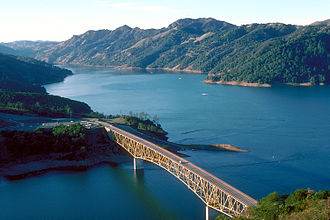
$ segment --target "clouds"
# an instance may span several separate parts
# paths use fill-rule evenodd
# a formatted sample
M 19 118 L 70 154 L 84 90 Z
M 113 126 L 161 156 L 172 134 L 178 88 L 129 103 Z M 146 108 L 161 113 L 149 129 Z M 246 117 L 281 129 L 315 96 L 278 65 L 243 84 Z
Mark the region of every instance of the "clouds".
M 98 6 L 102 7 L 106 7 L 115 9 L 124 10 L 143 12 L 156 13 L 170 13 L 175 14 L 180 13 L 180 10 L 168 7 L 162 5 L 148 4 L 144 4 L 133 2 L 117 2 L 102 0 L 95 0 L 95 4 Z

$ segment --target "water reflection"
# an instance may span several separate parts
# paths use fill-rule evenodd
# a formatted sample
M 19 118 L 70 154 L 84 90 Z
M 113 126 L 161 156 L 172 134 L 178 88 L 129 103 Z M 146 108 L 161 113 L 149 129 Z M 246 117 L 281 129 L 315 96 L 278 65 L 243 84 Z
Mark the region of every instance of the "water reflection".
M 144 185 L 144 169 L 134 169 L 134 182 L 139 185 Z
M 159 200 L 144 184 L 144 170 L 140 169 L 136 170 L 132 169 L 133 176 L 132 176 L 125 172 L 121 169 L 115 169 L 114 172 L 116 179 L 118 179 L 129 193 L 132 193 L 138 201 L 139 204 L 143 206 L 143 208 L 147 210 L 148 214 L 150 214 L 151 219 L 184 219 L 181 217 L 177 216 L 175 212 L 169 209 L 163 204 Z M 134 178 L 132 182 L 132 177 Z

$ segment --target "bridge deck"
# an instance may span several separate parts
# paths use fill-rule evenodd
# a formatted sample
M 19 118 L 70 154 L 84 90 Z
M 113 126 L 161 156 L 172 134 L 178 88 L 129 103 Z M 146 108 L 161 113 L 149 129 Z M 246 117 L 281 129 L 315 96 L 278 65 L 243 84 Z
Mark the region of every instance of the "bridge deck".
M 248 206 L 253 206 L 257 205 L 257 201 L 235 188 L 211 174 L 201 168 L 186 160 L 163 148 L 151 142 L 151 140 L 147 140 L 140 137 L 124 130 L 115 126 L 115 125 L 107 123 L 101 123 L 106 127 L 110 128 L 112 130 L 116 131 L 116 132 L 144 145 L 158 152 L 176 162 L 179 163 L 188 170 L 192 171 L 213 184 L 243 203 Z

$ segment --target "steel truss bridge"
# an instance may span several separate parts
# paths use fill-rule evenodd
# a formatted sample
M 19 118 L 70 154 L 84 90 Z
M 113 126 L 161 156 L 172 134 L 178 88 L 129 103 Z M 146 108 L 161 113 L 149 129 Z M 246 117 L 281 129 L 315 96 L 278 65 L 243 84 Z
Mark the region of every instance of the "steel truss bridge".
M 216 210 L 230 217 L 246 215 L 246 212 L 248 207 L 257 205 L 257 201 L 235 188 L 211 174 L 188 161 L 161 147 L 145 139 L 121 129 L 113 124 L 101 122 L 108 134 L 110 138 L 116 142 L 134 157 L 134 168 L 138 169 L 142 162 L 145 161 L 151 162 L 161 167 L 176 177 L 200 198 L 206 205 L 206 219 L 208 219 L 209 208 Z

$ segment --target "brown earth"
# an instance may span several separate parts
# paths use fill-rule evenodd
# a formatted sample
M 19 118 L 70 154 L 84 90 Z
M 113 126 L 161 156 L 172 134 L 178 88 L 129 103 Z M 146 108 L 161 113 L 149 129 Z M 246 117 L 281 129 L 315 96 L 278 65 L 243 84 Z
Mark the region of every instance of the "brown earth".
M 202 82 L 210 84 L 214 84 L 231 85 L 235 86 L 252 87 L 271 87 L 271 85 L 269 84 L 252 83 L 250 83 L 242 81 L 215 81 L 209 80 L 205 80 Z

